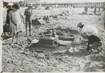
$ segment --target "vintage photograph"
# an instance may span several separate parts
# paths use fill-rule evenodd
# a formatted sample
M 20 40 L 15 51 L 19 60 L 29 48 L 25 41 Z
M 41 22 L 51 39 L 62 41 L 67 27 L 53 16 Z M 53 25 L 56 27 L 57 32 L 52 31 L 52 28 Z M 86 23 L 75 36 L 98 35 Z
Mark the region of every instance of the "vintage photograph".
M 2 40 L 2 72 L 105 72 L 105 0 L 2 0 L 3 6 L 3 15 L 2 13 L 3 19 L 3 24 L 2 29 L 3 27 L 3 32 L 1 36 Z

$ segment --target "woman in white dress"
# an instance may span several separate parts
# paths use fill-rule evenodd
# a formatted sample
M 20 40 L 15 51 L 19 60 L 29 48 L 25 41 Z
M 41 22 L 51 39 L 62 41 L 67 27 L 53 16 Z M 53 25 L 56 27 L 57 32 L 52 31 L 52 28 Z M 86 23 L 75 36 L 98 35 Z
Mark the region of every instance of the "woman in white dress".
M 18 41 L 18 36 L 19 32 L 24 32 L 25 30 L 24 24 L 22 19 L 21 16 L 22 16 L 19 10 L 19 8 L 18 4 L 14 4 L 12 9 L 13 9 L 10 13 L 10 19 L 11 17 L 10 21 L 10 25 L 12 29 L 13 39 L 13 43 L 14 41 L 14 37 L 16 40 L 16 44 Z

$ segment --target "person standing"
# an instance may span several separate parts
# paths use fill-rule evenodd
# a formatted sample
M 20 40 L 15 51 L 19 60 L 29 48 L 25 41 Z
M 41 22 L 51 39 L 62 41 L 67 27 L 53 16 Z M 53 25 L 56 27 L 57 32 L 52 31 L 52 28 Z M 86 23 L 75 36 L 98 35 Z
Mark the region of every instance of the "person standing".
M 9 15 L 12 9 L 12 5 L 14 5 L 12 3 L 8 3 L 7 7 L 6 5 L 7 8 L 8 9 L 3 12 L 4 20 L 3 31 L 4 35 L 8 36 L 11 35 L 11 30 L 10 23 L 10 19 Z
M 24 32 L 25 30 L 24 29 L 24 25 L 22 21 L 21 14 L 19 10 L 19 8 L 20 8 L 18 4 L 14 4 L 12 7 L 12 9 L 9 15 L 10 19 L 10 26 L 12 30 L 12 36 L 13 34 L 12 39 L 13 37 L 12 41 L 14 43 L 15 38 L 16 40 L 16 44 L 18 42 L 18 38 L 19 32 Z
M 24 13 L 25 17 L 26 26 L 25 27 L 26 31 L 26 35 L 28 35 L 27 31 L 28 32 L 27 30 L 29 29 L 29 34 L 31 37 L 31 15 L 32 13 L 31 6 L 27 6 L 29 7 L 26 9 Z

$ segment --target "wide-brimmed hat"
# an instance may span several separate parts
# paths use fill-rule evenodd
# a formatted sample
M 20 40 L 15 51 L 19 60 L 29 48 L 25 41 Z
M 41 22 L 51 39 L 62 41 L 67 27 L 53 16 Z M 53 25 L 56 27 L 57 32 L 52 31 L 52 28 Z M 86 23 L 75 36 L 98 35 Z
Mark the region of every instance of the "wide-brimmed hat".
M 12 3 L 8 3 L 8 6 L 12 6 L 14 4 Z

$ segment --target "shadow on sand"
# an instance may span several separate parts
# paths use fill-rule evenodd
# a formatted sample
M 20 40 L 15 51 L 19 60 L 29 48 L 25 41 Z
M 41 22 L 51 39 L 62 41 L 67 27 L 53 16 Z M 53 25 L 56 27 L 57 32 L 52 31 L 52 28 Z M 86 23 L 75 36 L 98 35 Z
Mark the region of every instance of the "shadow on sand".
M 79 49 L 79 51 L 77 52 L 69 52 L 67 47 L 63 46 L 62 47 L 64 48 L 55 47 L 47 45 L 48 46 L 44 45 L 41 45 L 41 46 L 38 44 L 33 44 L 28 47 L 26 48 L 30 50 L 28 51 L 37 51 L 46 52 L 50 52 L 54 54 L 55 55 L 63 54 L 66 55 L 70 56 L 79 57 L 88 56 L 89 54 L 87 50 L 85 49 Z M 55 53 L 52 52 L 57 51 L 59 52 L 57 52 Z M 61 50 L 65 52 L 61 52 L 58 51 L 61 51 Z
M 55 51 L 56 49 L 57 48 L 49 45 L 43 45 L 37 44 L 33 44 L 28 47 L 25 48 L 30 50 L 28 51 L 37 51 L 35 52 L 39 51 L 40 52 L 45 52 L 43 51 L 48 52 Z

